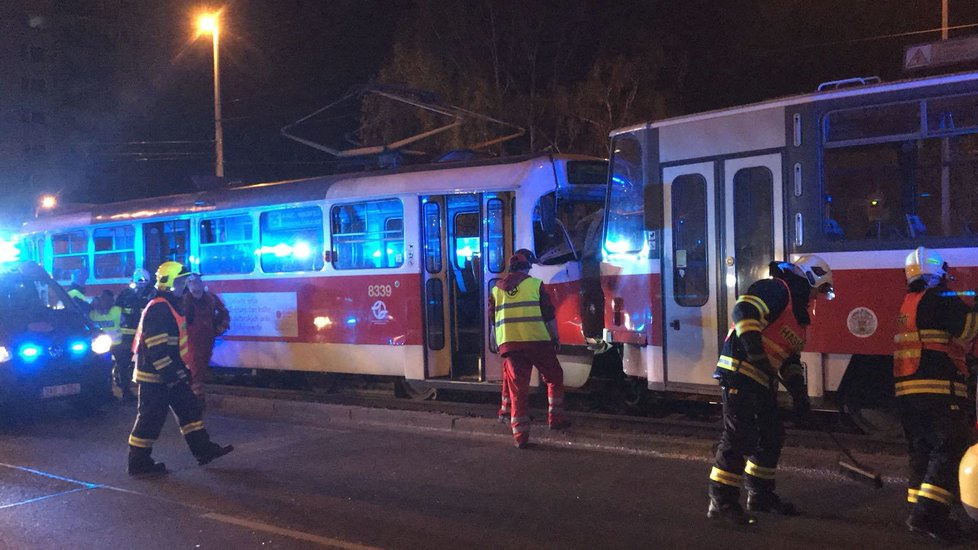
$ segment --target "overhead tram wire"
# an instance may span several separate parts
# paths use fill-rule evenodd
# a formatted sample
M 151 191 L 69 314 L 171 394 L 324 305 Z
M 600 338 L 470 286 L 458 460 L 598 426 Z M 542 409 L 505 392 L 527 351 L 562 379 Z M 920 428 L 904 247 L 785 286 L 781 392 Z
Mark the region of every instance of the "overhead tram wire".
M 790 47 L 758 50 L 758 53 L 768 54 L 773 53 L 780 53 L 797 50 L 827 47 L 842 45 L 847 45 L 898 38 L 909 36 L 920 35 L 934 33 L 941 33 L 943 29 L 940 27 L 929 29 L 864 37 L 815 43 L 794 45 Z M 954 26 L 946 28 L 950 31 L 973 28 L 978 28 L 978 23 L 967 24 Z

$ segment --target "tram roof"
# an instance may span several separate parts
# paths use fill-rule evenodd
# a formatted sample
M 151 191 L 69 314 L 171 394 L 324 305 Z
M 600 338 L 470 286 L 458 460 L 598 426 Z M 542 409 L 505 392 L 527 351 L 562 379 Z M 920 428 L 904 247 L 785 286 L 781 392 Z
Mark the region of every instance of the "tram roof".
M 380 171 L 351 173 L 264 183 L 102 204 L 76 205 L 55 215 L 45 216 L 26 222 L 22 231 L 32 232 L 65 227 L 142 220 L 218 210 L 231 210 L 273 205 L 283 205 L 330 199 L 354 198 L 405 193 L 449 193 L 480 189 L 498 189 L 511 187 L 514 181 L 520 181 L 531 170 L 549 165 L 551 158 L 559 162 L 574 160 L 602 160 L 588 156 L 533 154 L 529 155 L 471 161 L 415 165 Z M 431 176 L 421 179 L 415 176 L 423 171 Z
M 613 130 L 609 133 L 611 137 L 644 129 L 656 128 L 727 116 L 780 107 L 873 94 L 883 93 L 934 86 L 978 81 L 978 70 L 960 73 L 869 84 L 806 93 L 772 99 L 745 105 L 719 109 L 637 124 Z

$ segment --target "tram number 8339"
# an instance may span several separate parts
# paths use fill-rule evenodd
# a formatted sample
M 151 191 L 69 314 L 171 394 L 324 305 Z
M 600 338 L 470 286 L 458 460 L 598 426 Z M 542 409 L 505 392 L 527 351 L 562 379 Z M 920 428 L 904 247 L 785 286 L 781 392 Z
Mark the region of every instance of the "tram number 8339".
M 393 289 L 392 285 L 368 285 L 367 292 L 369 297 L 388 297 L 392 296 Z

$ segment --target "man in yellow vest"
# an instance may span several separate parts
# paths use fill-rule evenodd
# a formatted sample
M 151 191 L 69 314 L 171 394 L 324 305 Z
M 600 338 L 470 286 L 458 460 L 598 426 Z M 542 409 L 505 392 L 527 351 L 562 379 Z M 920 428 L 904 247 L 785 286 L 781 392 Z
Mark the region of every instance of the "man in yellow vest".
M 950 508 L 957 502 L 958 484 L 958 465 L 968 447 L 971 432 L 967 383 L 969 374 L 965 361 L 965 351 L 978 333 L 978 313 L 973 311 L 954 293 L 947 290 L 948 266 L 936 251 L 920 247 L 908 255 L 905 262 L 905 272 L 908 288 L 898 319 L 898 333 L 895 337 L 894 378 L 897 404 L 908 445 L 910 469 L 907 499 L 912 509 L 905 523 L 910 530 L 950 544 L 963 536 L 959 525 L 950 516 Z
M 157 274 L 157 296 L 151 300 L 143 311 L 135 337 L 134 346 L 136 368 L 132 378 L 138 385 L 138 414 L 129 439 L 128 474 L 133 475 L 167 472 L 164 464 L 155 462 L 151 456 L 153 445 L 159 436 L 166 419 L 168 409 L 172 410 L 180 425 L 180 430 L 199 464 L 203 465 L 232 451 L 234 446 L 222 446 L 212 442 L 204 426 L 201 406 L 191 389 L 188 366 L 189 354 L 186 321 L 180 310 L 180 300 L 185 291 L 189 270 L 179 262 L 167 261 L 160 265 Z
M 569 425 L 563 416 L 563 372 L 556 355 L 558 339 L 554 309 L 541 280 L 528 275 L 534 258 L 532 252 L 521 248 L 510 258 L 508 274 L 496 283 L 491 292 L 489 307 L 489 317 L 492 321 L 491 337 L 493 346 L 504 359 L 503 393 L 508 390 L 512 416 L 511 425 L 516 448 L 524 449 L 529 439 L 529 384 L 533 366 L 537 368 L 548 389 L 548 423 L 551 429 L 563 429 Z
M 122 308 L 114 304 L 114 296 L 111 290 L 105 289 L 100 296 L 94 299 L 92 304 L 93 308 L 89 315 L 93 323 L 104 333 L 110 336 L 112 343 L 111 354 L 117 364 L 123 356 L 129 356 L 122 353 L 122 341 L 121 328 Z

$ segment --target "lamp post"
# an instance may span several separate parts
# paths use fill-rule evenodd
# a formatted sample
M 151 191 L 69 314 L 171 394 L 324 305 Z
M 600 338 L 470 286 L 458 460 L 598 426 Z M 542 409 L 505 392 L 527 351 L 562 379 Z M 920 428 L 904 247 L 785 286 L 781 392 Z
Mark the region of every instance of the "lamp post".
M 220 18 L 220 11 L 200 16 L 197 21 L 198 35 L 210 33 L 213 38 L 214 112 L 216 158 L 215 163 L 215 172 L 217 177 L 224 177 L 223 136 L 220 93 L 219 50 Z

